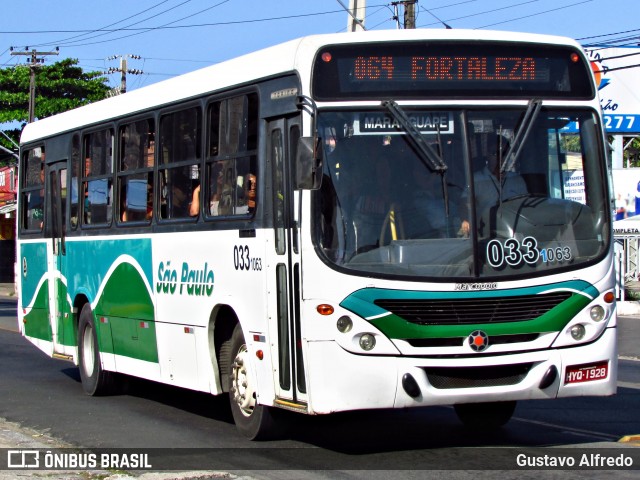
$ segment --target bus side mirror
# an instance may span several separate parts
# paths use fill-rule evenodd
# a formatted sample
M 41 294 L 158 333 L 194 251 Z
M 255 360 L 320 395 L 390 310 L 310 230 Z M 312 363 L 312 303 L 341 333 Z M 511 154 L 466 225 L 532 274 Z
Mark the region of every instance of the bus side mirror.
M 320 188 L 322 176 L 322 143 L 318 137 L 300 137 L 298 143 L 296 157 L 296 183 L 295 188 L 299 189 L 316 190 Z

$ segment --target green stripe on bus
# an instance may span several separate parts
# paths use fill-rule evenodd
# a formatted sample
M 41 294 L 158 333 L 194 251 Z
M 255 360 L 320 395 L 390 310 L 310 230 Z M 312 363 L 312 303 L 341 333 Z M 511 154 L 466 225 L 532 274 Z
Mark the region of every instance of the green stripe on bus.
M 47 268 L 47 264 L 46 260 L 47 256 L 46 243 L 43 242 L 39 243 L 24 243 L 20 245 L 19 262 L 18 266 L 21 277 L 20 305 L 23 307 L 28 307 L 38 292 L 37 291 L 39 283 L 46 274 Z
M 129 263 L 122 263 L 114 269 L 105 286 L 95 308 L 96 320 L 99 324 L 98 331 L 100 347 L 101 351 L 157 363 L 158 357 L 156 330 L 153 301 L 145 283 L 137 269 Z
M 48 281 L 43 282 L 34 299 L 32 308 L 28 312 L 23 319 L 24 323 L 25 335 L 31 337 L 47 341 L 52 341 L 52 332 L 49 320 L 48 297 Z
M 489 335 L 499 335 L 556 332 L 561 330 L 575 315 L 585 307 L 598 295 L 598 291 L 589 283 L 581 281 L 571 281 L 555 284 L 518 289 L 469 292 L 430 292 L 406 291 L 371 288 L 360 290 L 352 294 L 342 302 L 341 306 L 367 319 L 384 334 L 393 339 L 444 338 L 466 336 L 472 330 L 481 329 Z M 557 290 L 573 292 L 572 296 L 539 317 L 522 321 L 495 323 L 481 323 L 458 325 L 422 325 L 409 322 L 373 303 L 376 299 L 411 300 L 448 300 L 478 298 L 500 298 L 539 294 Z
M 101 345 L 102 350 L 105 341 L 111 341 L 112 350 L 114 354 L 156 363 L 158 362 L 158 355 L 155 322 L 149 322 L 141 321 L 129 318 L 109 317 L 107 323 L 111 326 L 110 330 L 111 338 L 104 338 L 107 329 L 101 328 L 103 346 Z
M 60 310 L 57 320 L 57 333 L 58 337 L 57 342 L 62 345 L 69 346 L 73 346 L 77 345 L 77 331 L 73 312 L 68 300 L 68 292 L 67 287 L 59 277 L 57 280 L 56 278 L 57 299 Z
M 138 271 L 134 266 L 128 263 L 120 263 L 113 271 L 106 283 L 95 308 L 96 312 L 102 315 L 129 318 L 134 318 L 142 320 L 154 320 L 154 309 L 152 299 L 145 283 Z

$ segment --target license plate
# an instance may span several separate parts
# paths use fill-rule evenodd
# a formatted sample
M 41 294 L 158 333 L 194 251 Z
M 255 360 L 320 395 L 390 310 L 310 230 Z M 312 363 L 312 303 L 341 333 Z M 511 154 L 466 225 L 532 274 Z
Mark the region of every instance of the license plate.
M 567 367 L 565 374 L 565 384 L 586 382 L 604 379 L 608 377 L 608 362 L 606 361 L 596 363 L 580 365 L 575 365 Z

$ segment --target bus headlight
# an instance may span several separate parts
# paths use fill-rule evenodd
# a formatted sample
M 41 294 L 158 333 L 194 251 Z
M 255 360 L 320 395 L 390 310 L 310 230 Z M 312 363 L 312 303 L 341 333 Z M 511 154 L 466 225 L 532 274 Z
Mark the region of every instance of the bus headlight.
M 590 310 L 590 317 L 593 321 L 598 322 L 602 321 L 605 317 L 606 313 L 605 309 L 601 306 L 599 305 L 595 305 L 597 306 L 593 306 Z
M 570 330 L 571 337 L 575 340 L 578 341 L 583 339 L 586 333 L 586 331 L 585 327 L 581 324 L 577 324 L 573 326 L 572 326 Z
M 374 348 L 376 343 L 375 336 L 371 334 L 367 333 L 366 333 L 361 336 L 359 340 L 359 344 L 362 349 L 366 351 L 370 351 Z
M 348 316 L 344 315 L 337 320 L 336 325 L 337 329 L 342 333 L 346 333 L 350 331 L 353 326 L 353 322 Z

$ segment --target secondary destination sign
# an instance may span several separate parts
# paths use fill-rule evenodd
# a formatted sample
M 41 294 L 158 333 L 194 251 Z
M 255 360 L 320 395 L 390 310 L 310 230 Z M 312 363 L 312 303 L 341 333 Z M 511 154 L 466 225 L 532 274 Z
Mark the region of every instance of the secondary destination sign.
M 452 113 L 442 112 L 410 112 L 408 115 L 409 120 L 415 128 L 424 133 L 434 133 L 447 134 L 454 133 L 454 125 Z M 387 134 L 404 133 L 404 130 L 393 117 L 382 113 L 373 112 L 365 114 L 361 114 L 359 120 L 354 123 L 354 132 L 357 134 L 378 134 L 383 133 Z

